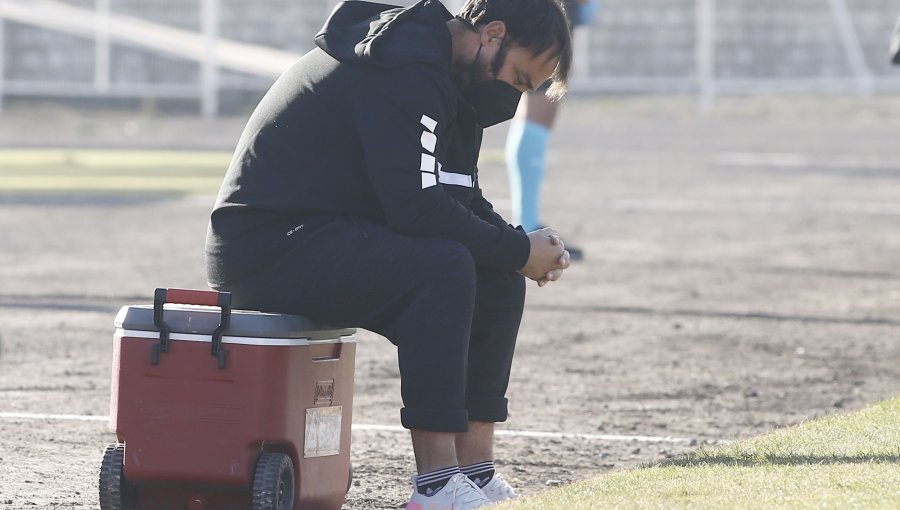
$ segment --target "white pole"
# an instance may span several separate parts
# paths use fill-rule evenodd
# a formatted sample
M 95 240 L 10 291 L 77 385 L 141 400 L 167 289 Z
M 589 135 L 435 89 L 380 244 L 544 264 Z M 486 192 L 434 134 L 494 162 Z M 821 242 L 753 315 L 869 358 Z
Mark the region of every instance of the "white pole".
M 840 38 L 850 66 L 857 83 L 857 91 L 862 96 L 870 96 L 873 91 L 873 80 L 871 72 L 868 68 L 858 34 L 853 23 L 850 11 L 845 0 L 829 0 L 832 15 Z
M 709 115 L 714 109 L 716 97 L 715 64 L 715 0 L 696 0 L 695 31 L 696 35 L 695 58 L 699 88 L 699 110 L 702 115 Z
M 95 0 L 95 7 L 96 12 L 95 33 L 95 89 L 101 93 L 105 93 L 109 91 L 110 83 L 111 47 L 109 26 L 110 16 L 110 0 Z
M 202 103 L 201 107 L 203 116 L 209 118 L 215 117 L 218 113 L 219 72 L 216 51 L 216 47 L 219 35 L 219 16 L 220 0 L 201 0 L 202 29 L 206 42 L 206 55 L 202 64 L 202 83 L 201 87 Z
M 5 71 L 5 53 L 6 49 L 5 42 L 5 29 L 6 23 L 4 18 L 0 16 L 0 112 L 2 112 L 4 108 Z
M 575 29 L 573 39 L 573 51 L 572 74 L 576 77 L 582 77 L 583 80 L 588 80 L 590 71 L 590 36 L 591 32 L 590 27 L 585 26 Z
M 897 60 L 900 53 L 900 17 L 898 17 L 893 33 L 890 46 L 890 55 L 895 63 L 900 63 Z

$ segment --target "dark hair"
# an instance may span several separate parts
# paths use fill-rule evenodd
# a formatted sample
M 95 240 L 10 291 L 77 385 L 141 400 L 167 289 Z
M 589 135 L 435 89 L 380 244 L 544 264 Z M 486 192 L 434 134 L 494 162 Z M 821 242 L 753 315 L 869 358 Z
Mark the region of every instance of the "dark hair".
M 565 94 L 572 61 L 572 49 L 571 26 L 565 10 L 558 0 L 466 0 L 456 17 L 475 28 L 494 21 L 501 21 L 505 23 L 508 36 L 513 43 L 532 51 L 535 56 L 540 55 L 551 49 L 560 60 L 551 78 L 551 84 L 547 92 L 548 97 L 559 99 Z

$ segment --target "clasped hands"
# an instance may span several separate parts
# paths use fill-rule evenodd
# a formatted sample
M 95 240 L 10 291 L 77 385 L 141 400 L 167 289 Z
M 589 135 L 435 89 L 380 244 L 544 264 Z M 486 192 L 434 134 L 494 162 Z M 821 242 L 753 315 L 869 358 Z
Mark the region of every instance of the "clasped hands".
M 565 250 L 565 245 L 556 230 L 549 228 L 543 228 L 527 234 L 532 248 L 529 257 L 525 265 L 519 270 L 520 274 L 537 282 L 540 287 L 557 280 L 562 276 L 562 272 L 570 266 L 570 257 L 569 252 Z

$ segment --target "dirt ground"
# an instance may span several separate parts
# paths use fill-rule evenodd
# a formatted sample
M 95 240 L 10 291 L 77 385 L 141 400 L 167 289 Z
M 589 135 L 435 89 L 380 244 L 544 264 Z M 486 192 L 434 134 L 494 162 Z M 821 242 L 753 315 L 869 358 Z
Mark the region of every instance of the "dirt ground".
M 511 417 L 502 430 L 585 434 L 577 437 L 533 437 L 514 433 L 498 437 L 496 455 L 502 471 L 522 493 L 530 494 L 558 484 L 656 461 L 717 441 L 743 438 L 833 412 L 854 409 L 900 392 L 900 105 L 896 98 L 743 100 L 724 101 L 715 117 L 700 119 L 687 99 L 602 100 L 575 97 L 566 105 L 553 139 L 545 200 L 546 220 L 588 256 L 547 288 L 530 287 L 510 389 Z M 10 412 L 104 417 L 109 411 L 112 322 L 120 305 L 150 302 L 155 286 L 204 288 L 203 237 L 213 197 L 0 194 L 0 508 L 97 508 L 97 469 L 104 446 L 115 439 L 102 418 L 58 419 L 12 418 Z M 57 113 L 13 111 L 0 118 L 0 146 L 113 146 L 230 148 L 236 141 L 244 119 L 213 121 L 64 113 L 55 124 L 40 121 Z M 344 508 L 352 510 L 402 508 L 408 497 L 414 464 L 406 433 L 369 427 L 353 431 L 352 459 L 356 477 Z M 385 339 L 360 331 L 357 352 L 354 424 L 399 425 L 399 384 L 395 351 Z M 489 130 L 480 180 L 499 210 L 508 210 L 508 193 L 500 157 L 505 129 Z

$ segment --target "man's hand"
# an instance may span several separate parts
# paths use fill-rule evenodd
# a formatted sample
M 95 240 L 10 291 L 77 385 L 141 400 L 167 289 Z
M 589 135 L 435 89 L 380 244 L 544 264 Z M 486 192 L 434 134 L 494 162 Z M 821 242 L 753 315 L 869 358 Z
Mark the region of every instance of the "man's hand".
M 561 277 L 563 270 L 569 267 L 569 254 L 565 249 L 564 243 L 554 229 L 546 228 L 528 233 L 531 249 L 528 260 L 519 273 L 537 282 L 541 287 L 552 281 L 556 281 Z
M 558 260 L 559 268 L 549 271 L 544 277 L 537 281 L 538 285 L 541 287 L 552 281 L 557 281 L 562 276 L 563 270 L 568 268 L 570 264 L 570 254 L 565 248 L 564 242 L 560 239 L 558 234 L 551 235 L 551 242 L 556 245 L 558 245 L 563 249 L 563 253 Z

